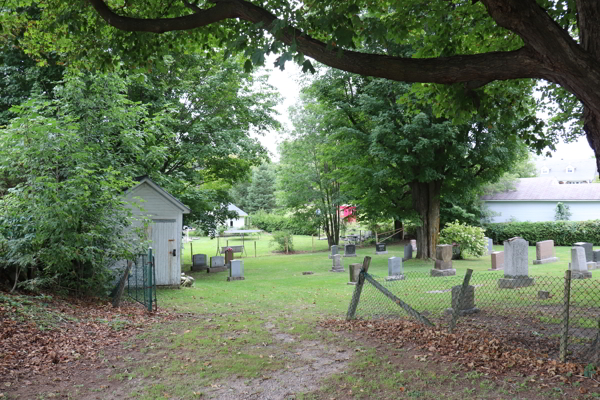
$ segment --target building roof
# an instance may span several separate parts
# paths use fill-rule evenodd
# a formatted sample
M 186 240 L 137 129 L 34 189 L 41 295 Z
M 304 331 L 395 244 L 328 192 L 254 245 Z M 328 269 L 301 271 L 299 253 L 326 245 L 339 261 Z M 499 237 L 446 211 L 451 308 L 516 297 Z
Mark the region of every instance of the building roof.
M 186 206 L 176 198 L 158 185 L 146 175 L 135 178 L 133 179 L 139 183 L 128 190 L 127 189 L 127 193 L 131 192 L 131 191 L 145 183 L 151 187 L 164 197 L 164 198 L 182 211 L 182 213 L 187 214 L 191 212 L 191 209 Z
M 238 216 L 243 217 L 245 217 L 249 215 L 236 206 L 230 203 L 228 205 L 228 210 L 237 212 Z
M 536 161 L 536 169 L 538 177 L 548 177 L 557 179 L 559 181 L 593 181 L 597 175 L 596 158 L 582 159 L 561 159 L 545 158 Z M 568 167 L 573 167 L 573 172 L 567 172 Z M 548 173 L 541 173 L 544 168 L 548 169 Z
M 556 179 L 543 177 L 544 178 L 525 178 L 519 179 L 515 186 L 515 190 L 482 196 L 482 200 L 489 201 L 582 201 L 587 200 L 596 201 L 600 201 L 600 184 L 588 183 L 590 184 L 559 184 Z

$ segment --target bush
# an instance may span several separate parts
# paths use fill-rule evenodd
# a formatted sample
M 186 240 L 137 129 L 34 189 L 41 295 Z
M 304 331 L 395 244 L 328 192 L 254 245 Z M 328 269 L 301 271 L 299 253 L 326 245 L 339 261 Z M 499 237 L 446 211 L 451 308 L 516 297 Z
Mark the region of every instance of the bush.
M 286 242 L 287 244 L 287 248 L 290 252 L 293 251 L 293 237 L 291 232 L 287 231 L 276 231 L 272 233 L 272 237 L 269 243 L 269 246 L 275 245 L 277 250 L 284 251 L 286 250 Z
M 303 215 L 296 215 L 290 216 L 273 213 L 268 213 L 262 210 L 260 210 L 250 215 L 250 223 L 257 228 L 270 233 L 277 231 L 285 230 L 297 235 L 310 235 L 317 234 L 319 225 L 318 222 Z
M 590 220 L 588 221 L 556 221 L 534 222 L 517 222 L 495 223 L 486 225 L 486 235 L 494 240 L 495 243 L 500 243 L 513 237 L 519 236 L 533 244 L 536 242 L 546 240 L 554 240 L 555 246 L 571 246 L 576 242 L 588 242 L 596 244 L 600 244 L 600 220 Z
M 446 226 L 440 233 L 439 243 L 444 244 L 459 244 L 458 258 L 462 258 L 462 252 L 466 252 L 470 255 L 477 257 L 481 257 L 487 253 L 487 243 L 483 228 L 466 225 L 465 223 L 461 224 L 457 220 L 452 223 L 446 223 Z

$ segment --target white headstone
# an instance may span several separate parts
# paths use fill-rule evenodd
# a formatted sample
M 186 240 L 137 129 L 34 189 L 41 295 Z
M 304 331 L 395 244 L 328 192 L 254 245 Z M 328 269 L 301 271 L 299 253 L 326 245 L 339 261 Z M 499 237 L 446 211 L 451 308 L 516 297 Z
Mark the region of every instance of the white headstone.
M 402 259 L 398 257 L 392 257 L 388 259 L 388 275 L 391 276 L 403 275 L 403 266 Z
M 235 260 L 232 260 L 230 264 L 231 264 L 229 271 L 230 271 L 229 279 L 227 280 L 240 280 L 244 279 L 244 265 L 242 260 L 238 260 L 234 259 Z
M 528 276 L 528 243 L 529 242 L 519 237 L 515 237 L 504 242 L 504 274 L 505 278 L 509 278 L 524 277 Z
M 336 245 L 332 245 L 331 248 L 331 254 L 329 256 L 330 259 L 333 259 L 333 256 L 337 254 L 338 254 L 338 246 Z
M 584 279 L 592 277 L 592 273 L 588 271 L 588 263 L 586 257 L 586 249 L 582 246 L 576 246 L 571 248 L 571 263 L 569 264 L 569 268 L 571 271 L 571 275 L 572 279 Z

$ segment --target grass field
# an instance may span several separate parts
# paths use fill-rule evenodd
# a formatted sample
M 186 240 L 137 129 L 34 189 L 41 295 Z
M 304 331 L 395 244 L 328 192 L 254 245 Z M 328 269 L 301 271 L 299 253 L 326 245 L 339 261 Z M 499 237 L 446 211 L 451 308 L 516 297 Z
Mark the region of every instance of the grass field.
M 416 358 L 412 350 L 370 344 L 349 335 L 341 335 L 320 327 L 319 321 L 331 318 L 344 319 L 354 288 L 348 285 L 348 273 L 332 273 L 326 241 L 315 241 L 315 253 L 311 237 L 294 236 L 295 254 L 285 255 L 273 253 L 268 244 L 270 235 L 263 235 L 256 243 L 257 257 L 254 257 L 254 242 L 244 240 L 249 255 L 244 257 L 245 281 L 226 282 L 227 273 L 189 272 L 191 245 L 195 254 L 216 255 L 216 240 L 202 238 L 186 244 L 184 255 L 185 270 L 196 279 L 194 287 L 178 289 L 158 289 L 158 307 L 170 310 L 180 316 L 177 321 L 153 326 L 128 345 L 131 359 L 115 369 L 111 379 L 127 387 L 129 397 L 143 400 L 172 399 L 309 399 L 314 400 L 345 399 L 465 399 L 532 399 L 567 398 L 577 387 L 538 386 L 536 379 L 517 375 L 498 378 L 454 364 L 440 364 Z M 490 256 L 454 261 L 458 277 L 429 279 L 435 287 L 445 289 L 460 282 L 467 268 L 475 270 L 473 276 L 500 277 L 501 272 L 488 272 Z M 403 257 L 403 245 L 388 245 L 388 255 L 375 255 L 374 247 L 357 247 L 357 258 L 343 258 L 343 264 L 347 272 L 349 263 L 362 261 L 364 256 L 372 257 L 370 273 L 381 277 L 387 275 L 387 259 L 392 256 Z M 570 257 L 570 248 L 556 248 L 557 263 L 530 267 L 530 275 L 554 277 L 560 281 Z M 405 273 L 423 276 L 433 267 L 432 261 L 413 260 L 404 262 Z M 403 299 L 423 297 L 422 288 L 407 286 Z M 449 304 L 449 293 L 443 292 L 431 306 L 432 310 Z M 582 399 L 598 398 L 591 392 L 578 397 Z M 105 395 L 111 389 L 101 389 L 100 398 L 113 398 Z M 241 239 L 230 239 L 228 245 L 240 245 Z M 530 261 L 535 257 L 535 247 L 530 247 Z M 593 271 L 594 278 L 600 278 L 600 271 Z

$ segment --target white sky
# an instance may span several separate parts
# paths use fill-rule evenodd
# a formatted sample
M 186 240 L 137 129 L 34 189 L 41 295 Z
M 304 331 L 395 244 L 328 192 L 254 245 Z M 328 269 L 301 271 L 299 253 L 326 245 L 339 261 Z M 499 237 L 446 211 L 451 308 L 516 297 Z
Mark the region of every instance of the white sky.
M 275 162 L 279 160 L 279 155 L 277 151 L 277 146 L 284 136 L 286 129 L 291 129 L 291 123 L 288 117 L 288 109 L 295 104 L 299 96 L 300 85 L 298 81 L 302 80 L 304 75 L 310 75 L 310 72 L 302 73 L 301 68 L 293 62 L 289 61 L 285 63 L 285 70 L 282 71 L 278 68 L 272 67 L 277 56 L 271 55 L 267 57 L 266 65 L 269 75 L 268 82 L 278 90 L 283 100 L 276 108 L 280 115 L 278 119 L 283 126 L 281 132 L 268 132 L 264 137 L 258 136 L 262 144 L 268 149 L 271 154 L 271 159 Z M 585 137 L 581 137 L 575 142 L 567 144 L 562 142 L 556 145 L 557 151 L 552 153 L 554 158 L 563 159 L 577 159 L 592 158 L 594 154 Z

